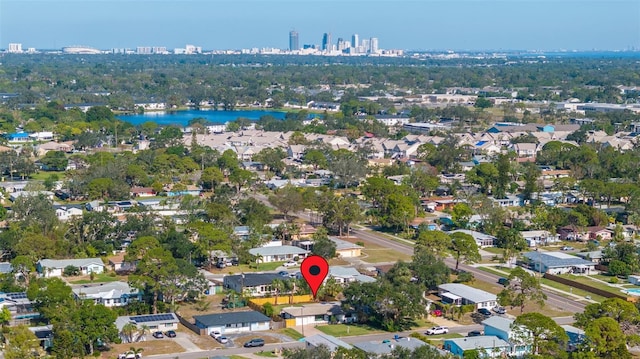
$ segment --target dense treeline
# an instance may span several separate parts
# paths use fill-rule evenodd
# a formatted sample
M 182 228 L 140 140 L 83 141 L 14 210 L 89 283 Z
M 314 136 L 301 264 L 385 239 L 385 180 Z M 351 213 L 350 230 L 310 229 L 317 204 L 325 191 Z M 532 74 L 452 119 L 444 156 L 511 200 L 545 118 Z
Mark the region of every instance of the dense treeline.
M 412 93 L 441 93 L 445 88 L 454 86 L 479 88 L 498 85 L 507 89 L 520 89 L 519 98 L 558 101 L 573 97 L 583 101 L 622 102 L 626 100 L 614 86 L 619 85 L 635 85 L 639 81 L 640 64 L 632 58 L 588 58 L 534 59 L 494 59 L 422 60 L 407 58 L 339 58 L 317 57 L 227 55 L 164 56 L 70 55 L 3 55 L 0 76 L 0 91 L 21 93 L 19 97 L 12 100 L 12 104 L 40 102 L 46 98 L 57 99 L 65 103 L 94 102 L 107 102 L 111 107 L 133 110 L 133 101 L 160 101 L 178 105 L 190 101 L 197 103 L 205 99 L 232 107 L 237 102 L 252 103 L 256 101 L 263 103 L 268 97 L 279 103 L 290 101 L 302 103 L 310 100 L 330 101 L 337 95 L 331 91 L 295 92 L 299 86 L 319 90 L 321 85 L 338 86 L 363 83 L 363 87 L 347 89 L 347 93 L 359 96 Z

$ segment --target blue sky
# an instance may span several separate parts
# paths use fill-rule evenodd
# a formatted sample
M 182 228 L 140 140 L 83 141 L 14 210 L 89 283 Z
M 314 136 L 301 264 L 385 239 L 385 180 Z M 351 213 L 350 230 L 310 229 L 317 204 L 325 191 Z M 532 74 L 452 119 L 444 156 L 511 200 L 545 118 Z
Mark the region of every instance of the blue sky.
M 300 44 L 320 44 L 324 32 L 331 32 L 334 44 L 339 37 L 350 39 L 355 32 L 362 38 L 377 37 L 382 49 L 435 50 L 611 50 L 640 49 L 640 0 L 339 0 L 35 0 L 0 0 L 0 48 L 6 48 L 10 42 L 22 43 L 24 48 L 54 49 L 72 45 L 84 45 L 104 49 L 143 46 L 165 46 L 170 49 L 192 44 L 207 50 L 264 47 L 288 48 L 288 32 L 293 29 L 299 32 Z

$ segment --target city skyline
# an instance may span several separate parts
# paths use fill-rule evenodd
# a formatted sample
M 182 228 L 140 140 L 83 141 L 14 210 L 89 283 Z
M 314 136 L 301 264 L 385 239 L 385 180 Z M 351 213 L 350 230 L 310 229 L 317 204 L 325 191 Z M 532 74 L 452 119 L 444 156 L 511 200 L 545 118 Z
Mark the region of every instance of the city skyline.
M 55 49 L 73 45 L 82 45 L 103 49 L 163 46 L 170 49 L 183 47 L 188 43 L 210 50 L 265 48 L 288 49 L 292 46 L 290 32 L 295 28 L 299 48 L 306 44 L 322 46 L 322 34 L 331 34 L 331 44 L 336 45 L 338 37 L 353 43 L 353 34 L 359 34 L 362 40 L 375 37 L 385 49 L 470 51 L 478 50 L 624 50 L 640 48 L 640 2 L 635 0 L 557 0 L 496 0 L 492 1 L 472 0 L 395 0 L 348 0 L 344 1 L 322 0 L 287 0 L 269 1 L 247 0 L 186 0 L 182 1 L 156 0 L 3 0 L 0 4 L 0 48 L 7 48 L 9 43 L 22 43 L 24 48 Z

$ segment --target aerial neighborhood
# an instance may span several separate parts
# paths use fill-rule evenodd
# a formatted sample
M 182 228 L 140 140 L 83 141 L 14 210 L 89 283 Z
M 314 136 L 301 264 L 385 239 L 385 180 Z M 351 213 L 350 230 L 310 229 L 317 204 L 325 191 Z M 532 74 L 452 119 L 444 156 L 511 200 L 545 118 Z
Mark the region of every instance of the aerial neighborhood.
M 443 66 L 430 69 L 407 57 L 388 67 L 328 65 L 329 78 L 314 65 L 258 66 L 253 62 L 294 60 L 238 58 L 236 67 L 159 59 L 145 63 L 146 73 L 126 61 L 114 60 L 109 80 L 92 72 L 100 59 L 73 62 L 74 54 L 49 59 L 60 67 L 49 67 L 16 53 L 2 57 L 0 120 L 0 251 L 0 303 L 5 357 L 116 358 L 232 357 L 243 354 L 287 358 L 628 358 L 639 353 L 640 250 L 638 242 L 640 219 L 640 107 L 633 77 L 618 69 L 640 70 L 637 61 L 615 59 L 604 67 L 611 75 L 594 70 L 597 61 L 586 58 L 570 63 L 513 57 L 518 71 L 489 56 L 440 61 Z M 329 261 L 328 275 L 315 296 L 299 267 L 303 260 L 316 254 Z M 578 73 L 567 82 L 531 81 L 539 71 Z M 229 120 L 215 120 L 220 114 L 238 115 Z

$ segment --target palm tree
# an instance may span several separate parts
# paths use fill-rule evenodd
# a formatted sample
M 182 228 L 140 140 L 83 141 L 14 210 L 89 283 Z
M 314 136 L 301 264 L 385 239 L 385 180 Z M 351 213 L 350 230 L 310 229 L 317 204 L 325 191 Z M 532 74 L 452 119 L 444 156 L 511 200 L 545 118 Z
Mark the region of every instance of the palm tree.
M 150 333 L 150 329 L 149 326 L 145 325 L 141 325 L 138 329 L 137 337 L 136 338 L 135 342 L 144 341 L 146 340 L 146 335 Z
M 136 358 L 140 358 L 142 357 L 141 354 L 144 350 L 145 349 L 141 348 L 130 347 L 130 349 L 129 351 L 134 354 Z
M 138 330 L 138 328 L 136 324 L 130 322 L 124 325 L 121 331 L 121 334 L 125 336 L 124 337 L 127 343 L 129 343 L 133 342 L 133 336 Z
M 275 294 L 275 305 L 278 305 L 278 298 L 284 289 L 285 285 L 284 281 L 281 279 L 275 278 L 271 283 L 271 287 Z

